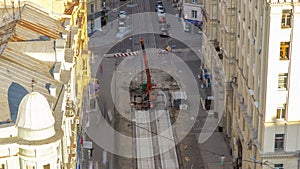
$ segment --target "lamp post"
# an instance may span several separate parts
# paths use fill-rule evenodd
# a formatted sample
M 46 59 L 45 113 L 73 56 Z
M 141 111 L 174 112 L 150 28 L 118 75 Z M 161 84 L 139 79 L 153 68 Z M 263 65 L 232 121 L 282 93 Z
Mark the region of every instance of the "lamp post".
M 265 162 L 260 161 L 253 157 L 250 157 L 250 160 L 254 162 L 254 169 L 256 169 L 256 164 L 260 164 L 262 168 L 263 165 L 265 165 L 270 168 L 273 169 L 272 165 L 271 167 L 268 160 L 264 161 Z
M 256 169 L 256 164 L 258 163 L 262 163 L 254 157 L 250 157 L 250 161 L 251 159 L 254 163 L 254 169 Z

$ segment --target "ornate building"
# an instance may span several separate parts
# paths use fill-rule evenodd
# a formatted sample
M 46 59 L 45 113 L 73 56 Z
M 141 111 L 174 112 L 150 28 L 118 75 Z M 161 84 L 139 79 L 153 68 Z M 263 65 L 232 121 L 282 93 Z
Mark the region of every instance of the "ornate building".
M 297 75 L 300 71 L 298 66 L 299 60 L 298 54 L 300 49 L 296 47 L 300 45 L 299 37 L 300 17 L 300 0 L 224 0 L 220 1 L 208 0 L 206 4 L 214 6 L 206 6 L 207 16 L 218 16 L 217 21 L 219 26 L 209 28 L 210 25 L 217 25 L 207 19 L 205 24 L 207 39 L 212 40 L 215 48 L 215 52 L 221 53 L 223 58 L 223 66 L 226 72 L 227 82 L 231 84 L 232 89 L 228 94 L 226 98 L 225 120 L 225 131 L 230 140 L 230 145 L 234 159 L 235 168 L 271 168 L 282 169 L 287 168 L 295 169 L 300 167 L 300 128 L 298 108 L 299 98 L 299 80 L 297 80 Z M 218 9 L 209 12 L 209 9 Z
M 0 27 L 0 79 L 1 83 L 0 88 L 1 105 L 0 110 L 0 169 L 38 169 L 43 168 L 47 169 L 76 168 L 76 156 L 77 132 L 82 104 L 82 96 L 86 86 L 90 78 L 87 27 L 86 1 L 69 0 L 63 1 L 20 1 L 20 3 L 15 3 L 4 1 L 0 1 L 1 6 L 0 10 L 1 14 Z

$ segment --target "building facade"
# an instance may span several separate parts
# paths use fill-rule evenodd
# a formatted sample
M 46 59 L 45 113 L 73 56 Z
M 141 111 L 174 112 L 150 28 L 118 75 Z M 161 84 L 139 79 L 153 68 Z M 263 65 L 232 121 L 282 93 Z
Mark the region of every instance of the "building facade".
M 187 31 L 191 31 L 192 24 L 198 27 L 202 30 L 203 21 L 202 14 L 203 3 L 202 0 L 186 0 L 182 1 L 182 13 L 184 21 L 184 30 Z
M 31 92 L 24 96 L 19 106 L 18 112 L 18 116 L 16 120 L 16 126 L 9 127 L 1 129 L 1 137 L 3 138 L 7 137 L 7 142 L 1 144 L 1 154 L 0 167 L 6 169 L 18 169 L 16 168 L 25 169 L 55 169 L 60 168 L 63 162 L 62 145 L 60 142 L 63 138 L 63 133 L 62 129 L 54 127 L 55 123 L 55 119 L 53 115 L 46 97 L 37 92 Z
M 204 0 L 203 15 L 203 31 L 209 42 L 217 43 L 217 39 L 218 17 L 218 0 Z
M 106 4 L 105 0 L 87 0 L 87 4 L 88 20 L 88 33 L 90 34 L 94 32 L 96 30 L 101 30 L 101 16 L 105 15 L 104 14 L 103 11 L 107 12 L 106 9 Z
M 76 168 L 77 156 L 77 151 L 76 147 L 78 142 L 77 131 L 80 119 L 79 117 L 82 105 L 82 96 L 90 78 L 89 58 L 87 30 L 87 20 L 86 1 L 69 0 L 63 1 L 20 1 L 20 3 L 15 3 L 4 1 L 0 1 L 1 7 L 2 19 L 0 22 L 1 38 L 0 49 L 0 67 L 1 71 L 0 76 L 1 85 L 0 116 L 0 169 L 49 169 Z
M 226 76 L 227 82 L 231 84 L 232 89 L 227 90 L 225 114 L 225 131 L 230 140 L 230 145 L 234 159 L 235 168 L 274 168 L 278 169 L 289 168 L 294 168 L 296 169 L 300 167 L 300 124 L 299 122 L 300 116 L 297 109 L 297 104 L 300 98 L 298 85 L 300 83 L 296 75 L 300 71 L 297 65 L 299 62 L 298 54 L 300 49 L 296 47 L 300 45 L 299 37 L 300 17 L 300 0 L 266 0 L 262 1 L 258 0 L 242 0 L 236 1 L 224 0 L 218 2 L 218 19 L 219 25 L 216 32 L 210 27 L 209 19 L 205 20 L 209 23 L 204 23 L 208 39 L 214 40 L 217 39 L 214 43 L 215 47 L 219 47 L 223 58 L 223 66 L 226 72 Z M 232 15 L 225 12 L 230 4 L 236 8 L 236 19 L 232 19 Z M 235 38 L 228 38 L 225 32 L 226 28 L 227 24 L 227 30 L 234 29 L 228 32 L 235 32 Z M 232 41 L 235 45 L 234 51 L 230 46 L 234 47 Z M 232 23 L 231 28 L 227 23 Z

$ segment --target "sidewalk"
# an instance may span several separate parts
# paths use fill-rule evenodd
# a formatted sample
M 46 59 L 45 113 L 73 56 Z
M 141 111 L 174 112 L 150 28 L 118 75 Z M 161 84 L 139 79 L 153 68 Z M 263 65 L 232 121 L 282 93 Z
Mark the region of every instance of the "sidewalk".
M 228 147 L 224 137 L 225 137 L 223 133 L 221 132 L 214 132 L 214 133 L 205 143 L 201 144 L 199 144 L 199 148 L 202 150 L 201 153 L 202 158 L 204 166 L 205 169 L 233 169 L 232 158 L 232 156 L 230 155 Z M 225 157 L 224 161 L 224 165 L 221 164 L 221 156 L 224 155 Z
M 201 155 L 205 169 L 233 169 L 232 158 L 231 154 L 230 156 L 230 151 L 226 142 L 225 137 L 226 137 L 224 133 L 222 132 L 218 132 L 218 127 L 217 127 L 214 132 L 208 139 L 208 140 L 201 144 L 199 144 L 200 152 L 201 150 Z M 199 86 L 203 85 L 204 87 L 200 88 L 201 98 L 201 103 L 204 110 L 205 110 L 205 106 L 204 99 L 212 94 L 211 88 L 209 87 L 205 87 L 204 83 L 204 81 L 199 79 Z M 223 163 L 221 163 L 221 158 L 223 154 L 225 158 Z

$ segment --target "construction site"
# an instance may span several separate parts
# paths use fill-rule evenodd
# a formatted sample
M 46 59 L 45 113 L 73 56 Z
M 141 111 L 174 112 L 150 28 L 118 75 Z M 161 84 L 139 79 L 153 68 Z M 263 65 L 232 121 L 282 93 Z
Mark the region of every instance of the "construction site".
M 176 134 L 173 130 L 172 126 L 176 121 L 176 119 L 180 111 L 188 111 L 189 108 L 188 97 L 186 93 L 182 88 L 181 84 L 175 80 L 173 76 L 167 72 L 161 69 L 149 68 L 147 56 L 144 45 L 144 40 L 141 38 L 140 43 L 142 50 L 139 56 L 133 56 L 136 57 L 142 57 L 143 69 L 142 71 L 136 73 L 131 79 L 129 87 L 130 101 L 130 118 L 119 124 L 117 130 L 122 133 L 133 138 L 132 148 L 134 149 L 133 154 L 134 157 L 131 161 L 133 168 L 142 169 L 164 168 L 175 169 L 180 168 L 181 158 L 179 149 L 176 145 Z

